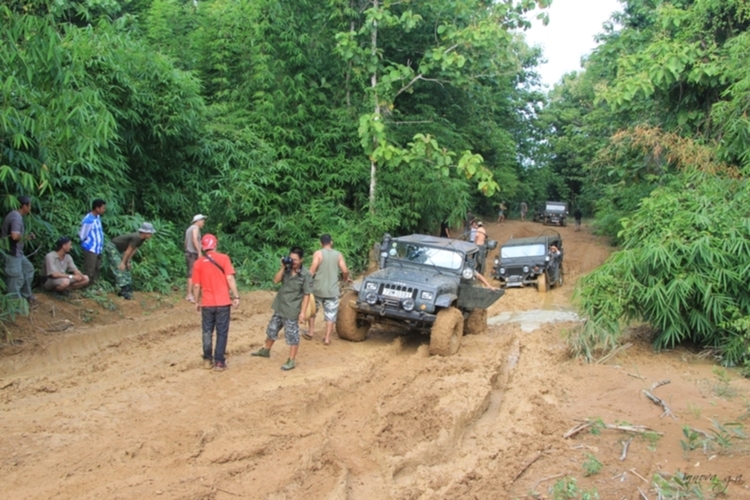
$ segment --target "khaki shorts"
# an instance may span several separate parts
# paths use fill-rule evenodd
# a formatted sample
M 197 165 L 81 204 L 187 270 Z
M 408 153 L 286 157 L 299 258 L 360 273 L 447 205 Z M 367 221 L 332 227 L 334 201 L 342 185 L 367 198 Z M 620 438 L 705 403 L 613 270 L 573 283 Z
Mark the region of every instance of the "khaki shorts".
M 185 257 L 187 268 L 187 278 L 191 278 L 192 276 L 194 265 L 198 258 L 198 254 L 190 252 L 185 252 Z
M 71 281 L 67 278 L 47 278 L 43 285 L 46 291 L 50 291 L 58 287 L 58 286 L 65 285 L 69 286 Z

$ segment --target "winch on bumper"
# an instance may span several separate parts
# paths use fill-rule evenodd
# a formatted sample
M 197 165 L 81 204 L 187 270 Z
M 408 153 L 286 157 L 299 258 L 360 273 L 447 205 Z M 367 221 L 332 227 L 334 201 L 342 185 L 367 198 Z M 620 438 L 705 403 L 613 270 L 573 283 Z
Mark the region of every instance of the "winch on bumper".
M 385 299 L 378 304 L 371 305 L 364 301 L 360 300 L 356 300 L 356 309 L 361 313 L 368 315 L 411 321 L 426 323 L 432 323 L 436 320 L 436 315 L 422 311 L 406 311 L 398 300 Z

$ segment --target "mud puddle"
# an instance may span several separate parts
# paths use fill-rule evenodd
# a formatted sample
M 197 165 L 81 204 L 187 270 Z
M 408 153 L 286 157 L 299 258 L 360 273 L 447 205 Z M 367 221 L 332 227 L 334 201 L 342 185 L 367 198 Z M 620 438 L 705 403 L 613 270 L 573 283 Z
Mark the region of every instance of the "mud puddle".
M 574 311 L 558 310 L 536 309 L 537 310 L 504 312 L 487 319 L 489 325 L 499 325 L 513 323 L 518 323 L 522 331 L 528 333 L 538 329 L 545 324 L 560 322 L 581 322 L 582 320 Z

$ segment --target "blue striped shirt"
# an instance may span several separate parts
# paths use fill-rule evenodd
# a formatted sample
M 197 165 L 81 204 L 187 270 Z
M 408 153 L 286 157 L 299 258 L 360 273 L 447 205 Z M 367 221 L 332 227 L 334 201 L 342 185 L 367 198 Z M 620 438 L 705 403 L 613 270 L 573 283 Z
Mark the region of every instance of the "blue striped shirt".
M 81 241 L 81 245 L 83 249 L 96 254 L 101 254 L 103 249 L 104 239 L 104 235 L 100 217 L 90 213 L 83 219 L 79 233 L 79 237 Z

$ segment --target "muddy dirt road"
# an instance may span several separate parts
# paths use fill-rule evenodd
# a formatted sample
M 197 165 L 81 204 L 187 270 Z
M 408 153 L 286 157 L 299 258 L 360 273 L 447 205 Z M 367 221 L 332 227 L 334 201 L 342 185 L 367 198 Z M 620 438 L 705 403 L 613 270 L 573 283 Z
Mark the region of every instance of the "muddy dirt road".
M 249 356 L 262 344 L 273 295 L 268 292 L 246 293 L 231 325 L 227 371 L 218 373 L 201 368 L 199 317 L 185 301 L 143 314 L 130 309 L 104 326 L 81 325 L 60 333 L 35 334 L 21 346 L 0 350 L 0 474 L 4 499 L 98 499 L 102 498 L 227 499 L 464 499 L 554 498 L 550 489 L 568 477 L 576 479 L 578 492 L 596 490 L 602 499 L 626 499 L 657 498 L 651 476 L 660 471 L 666 478 L 679 471 L 695 476 L 692 483 L 710 498 L 712 482 L 696 476 L 715 474 L 731 499 L 750 498 L 748 448 L 744 440 L 730 436 L 723 447 L 701 434 L 691 441 L 683 435 L 683 426 L 720 434 L 713 423 L 743 422 L 749 411 L 750 384 L 732 371 L 721 371 L 685 348 L 657 355 L 636 335 L 633 346 L 603 364 L 587 365 L 568 357 L 561 333 L 575 324 L 532 322 L 515 322 L 520 311 L 569 311 L 574 280 L 603 262 L 610 250 L 595 236 L 561 227 L 565 243 L 566 286 L 543 295 L 532 289 L 510 290 L 489 312 L 507 321 L 492 324 L 486 334 L 465 337 L 458 354 L 449 358 L 428 357 L 426 338 L 376 328 L 362 344 L 334 339 L 332 345 L 303 340 L 296 370 L 281 372 L 288 350 L 278 342 L 268 360 Z M 647 426 L 660 434 L 639 435 L 610 429 L 581 432 L 566 440 L 563 435 L 586 417 L 610 424 Z M 486 224 L 491 237 L 501 241 L 540 233 L 542 225 L 512 221 L 502 225 Z M 667 378 L 672 382 L 653 391 L 668 404 L 677 419 L 668 417 L 640 392 Z M 34 314 L 35 326 L 50 324 L 53 298 L 46 301 Z M 697 448 L 683 452 L 681 440 Z M 630 442 L 624 461 L 622 441 Z

